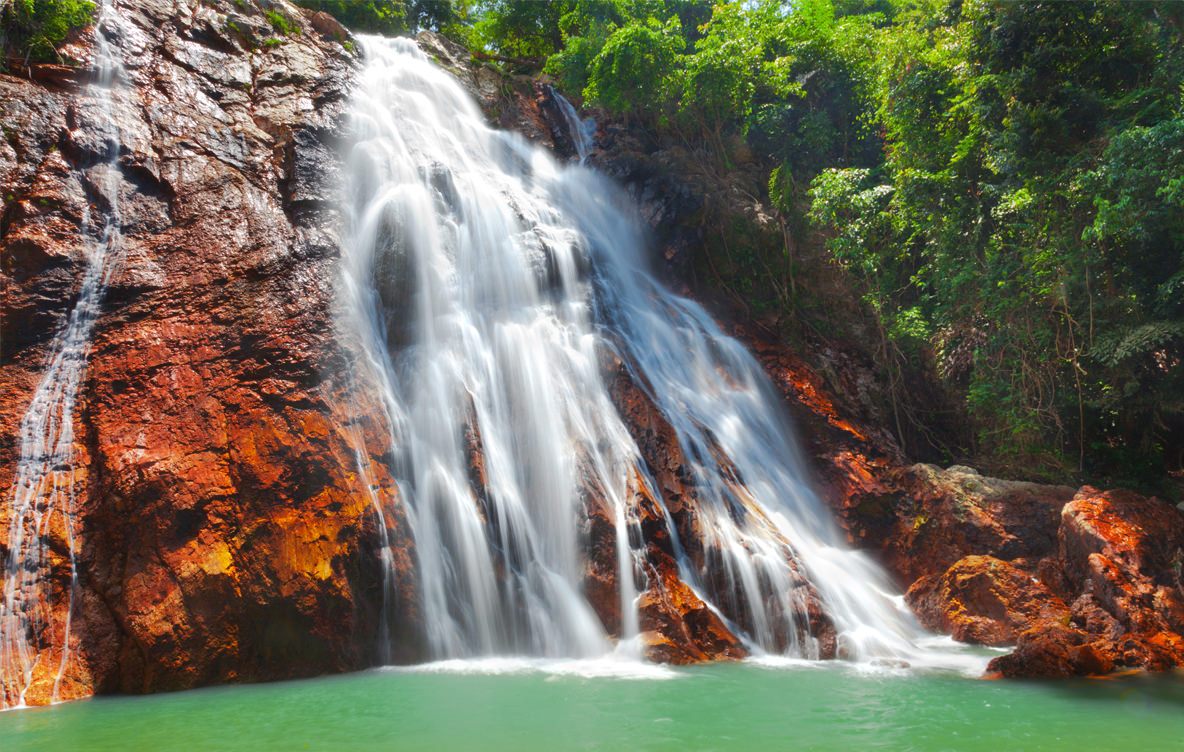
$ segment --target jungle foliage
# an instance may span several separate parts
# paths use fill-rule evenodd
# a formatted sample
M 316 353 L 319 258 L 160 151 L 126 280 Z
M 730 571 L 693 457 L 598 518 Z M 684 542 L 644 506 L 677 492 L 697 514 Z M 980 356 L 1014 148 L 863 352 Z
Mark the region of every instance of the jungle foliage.
M 0 0 L 0 49 L 5 57 L 34 62 L 54 61 L 58 59 L 57 47 L 63 43 L 71 30 L 89 24 L 95 11 L 95 3 L 88 0 Z

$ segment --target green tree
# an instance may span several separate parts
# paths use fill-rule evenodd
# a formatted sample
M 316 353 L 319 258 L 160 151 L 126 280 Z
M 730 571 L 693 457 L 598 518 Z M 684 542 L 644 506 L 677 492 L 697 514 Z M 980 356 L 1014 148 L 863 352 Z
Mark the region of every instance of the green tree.
M 624 114 L 634 113 L 652 117 L 660 116 L 669 104 L 675 63 L 680 45 L 679 28 L 676 20 L 663 26 L 652 22 L 648 24 L 633 22 L 615 31 L 606 41 L 603 48 L 591 62 L 588 73 L 588 83 L 583 94 L 588 100 L 611 111 Z
M 88 25 L 93 19 L 95 4 L 88 0 L 0 0 L 0 48 L 9 56 L 38 61 L 58 60 L 57 47 L 64 41 L 71 30 Z
M 520 0 L 486 0 L 477 11 L 478 20 L 475 25 L 478 40 L 502 55 L 511 57 L 537 59 L 541 65 L 546 58 L 562 49 L 564 40 L 561 30 L 561 21 L 573 8 L 572 0 L 555 0 L 551 2 L 532 2 Z
M 824 172 L 814 183 L 812 218 L 830 231 L 830 248 L 839 261 L 861 270 L 887 329 L 900 338 L 927 336 L 950 387 L 961 392 L 976 428 L 980 454 L 1017 469 L 1041 468 L 1053 475 L 1068 471 L 1149 474 L 1149 463 L 1169 462 L 1181 425 L 1180 312 L 1175 303 L 1184 242 L 1178 225 L 1179 117 L 1181 66 L 1179 12 L 1166 4 L 965 2 L 897 13 L 895 24 L 877 27 L 876 120 L 885 137 L 884 164 L 875 174 Z
M 295 0 L 297 5 L 331 14 L 345 26 L 356 32 L 390 35 L 396 35 L 423 29 L 449 31 L 464 20 L 468 5 L 457 0 Z

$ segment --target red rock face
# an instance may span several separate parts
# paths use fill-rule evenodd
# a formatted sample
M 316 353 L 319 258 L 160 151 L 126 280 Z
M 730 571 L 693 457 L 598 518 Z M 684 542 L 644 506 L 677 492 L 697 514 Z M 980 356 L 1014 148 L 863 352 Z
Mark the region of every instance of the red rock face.
M 397 570 L 410 572 L 410 542 L 383 463 L 376 460 L 387 440 L 378 408 L 350 391 L 332 320 L 337 245 L 330 185 L 333 148 L 354 63 L 339 42 L 307 25 L 301 10 L 280 6 L 303 30 L 272 49 L 260 45 L 273 32 L 262 15 L 227 2 L 194 4 L 186 11 L 148 0 L 122 6 L 129 94 L 139 106 L 119 109 L 118 188 L 124 235 L 77 399 L 73 526 L 79 582 L 69 639 L 71 655 L 58 692 L 62 700 L 106 690 L 151 691 L 233 680 L 261 680 L 363 667 L 378 657 L 384 607 L 414 622 L 414 592 L 408 583 L 383 584 L 376 507 L 382 507 Z M 10 137 L 0 145 L 0 182 L 4 191 L 2 357 L 0 361 L 0 530 L 7 530 L 8 497 L 18 453 L 17 429 L 85 267 L 85 242 L 79 229 L 87 202 L 94 202 L 94 138 L 79 87 L 55 88 L 0 75 L 0 111 Z M 65 523 L 51 530 L 46 574 L 56 624 L 63 624 L 68 567 Z M 44 653 L 26 700 L 48 701 L 61 649 L 53 635 L 34 636 Z M 74 56 L 90 56 L 86 34 Z
M 1168 504 L 1122 491 L 1102 492 L 1086 486 L 1063 509 L 1059 533 L 1059 557 L 1067 590 L 1078 594 L 1062 630 L 1051 633 L 1036 627 L 1021 635 L 1016 653 L 993 661 L 991 668 L 1005 675 L 1054 675 L 1102 673 L 1121 668 L 1144 668 L 1160 670 L 1184 664 L 1184 588 L 1181 577 L 1181 564 L 1184 560 L 1184 516 Z
M 1068 621 L 1069 607 L 1041 582 L 1007 562 L 988 556 L 966 556 L 940 575 L 927 575 L 919 578 L 910 588 L 905 598 L 925 626 L 938 632 L 948 633 L 958 640 L 971 643 L 998 646 L 1015 644 L 1019 634 L 1033 624 L 1057 624 Z

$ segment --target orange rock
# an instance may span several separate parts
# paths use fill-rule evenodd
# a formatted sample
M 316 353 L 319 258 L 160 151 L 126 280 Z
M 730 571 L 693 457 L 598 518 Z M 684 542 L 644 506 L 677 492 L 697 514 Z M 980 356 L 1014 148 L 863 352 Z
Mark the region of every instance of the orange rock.
M 936 631 L 948 633 L 960 641 L 996 646 L 1014 644 L 1020 633 L 1033 624 L 1053 624 L 1068 623 L 1069 607 L 1040 582 L 1007 562 L 988 556 L 968 556 L 958 561 L 941 575 L 927 575 L 917 580 L 908 591 L 906 599 L 925 626 Z
M 649 570 L 650 587 L 641 595 L 638 605 L 641 627 L 647 655 L 651 660 L 676 664 L 685 664 L 713 660 L 731 660 L 745 657 L 749 652 L 717 615 L 680 579 L 672 562 L 661 560 Z
M 1043 625 L 1029 630 L 1021 635 L 1015 652 L 992 660 L 987 671 L 1011 678 L 1047 678 L 1069 676 L 1103 675 L 1111 672 L 1117 667 L 1106 644 L 1091 642 L 1083 632 L 1068 627 Z
M 412 638 L 416 616 L 410 537 L 385 466 L 388 433 L 374 418 L 382 410 L 352 391 L 332 319 L 336 216 L 328 208 L 333 138 L 339 136 L 353 62 L 338 43 L 310 32 L 291 37 L 280 50 L 248 49 L 211 8 L 180 16 L 164 0 L 146 0 L 120 7 L 149 47 L 127 76 L 143 106 L 116 112 L 122 147 L 118 175 L 123 236 L 74 411 L 74 534 L 79 575 L 70 635 L 63 636 L 69 576 L 65 524 L 53 522 L 45 574 L 51 627 L 32 637 L 43 656 L 27 698 L 33 704 L 50 700 L 64 643 L 71 653 L 57 690 L 63 699 L 112 690 L 141 692 L 229 681 L 283 678 L 372 666 L 388 638 L 405 654 L 419 650 Z M 19 449 L 14 439 L 59 325 L 73 300 L 87 260 L 80 225 L 85 211 L 101 212 L 103 198 L 86 193 L 95 179 L 95 128 L 77 89 L 60 90 L 0 74 L 0 116 L 20 148 L 0 147 L 0 189 L 7 198 L 0 283 L 5 291 L 0 329 L 0 468 L 0 549 L 7 543 L 7 497 Z M 403 574 L 389 588 L 380 564 L 377 506 L 383 507 L 396 570 Z M 262 10 L 236 10 L 246 23 L 268 29 Z M 289 6 L 292 21 L 303 27 L 306 14 Z

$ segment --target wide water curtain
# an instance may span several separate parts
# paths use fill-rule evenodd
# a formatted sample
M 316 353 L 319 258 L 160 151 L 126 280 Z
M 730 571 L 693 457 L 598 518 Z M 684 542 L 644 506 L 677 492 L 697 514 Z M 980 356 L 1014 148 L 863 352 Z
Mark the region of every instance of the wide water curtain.
M 776 397 L 755 360 L 695 303 L 671 294 L 645 271 L 643 237 L 619 190 L 584 167 L 563 166 L 516 135 L 491 129 L 467 92 L 407 39 L 365 39 L 366 64 L 353 112 L 356 137 L 348 158 L 345 322 L 359 342 L 371 382 L 381 391 L 397 456 L 393 468 L 413 528 L 426 639 L 435 658 L 485 655 L 592 656 L 612 650 L 612 637 L 629 647 L 638 633 L 637 595 L 663 586 L 649 578 L 639 505 L 656 503 L 682 580 L 758 652 L 860 658 L 915 655 L 919 631 L 895 599 L 881 570 L 846 545 L 810 485 Z M 684 462 L 684 487 L 699 521 L 681 531 L 606 382 L 606 364 L 618 358 L 672 428 Z M 614 524 L 620 623 L 599 616 L 586 594 L 587 518 L 595 507 Z M 821 644 L 819 622 L 831 623 L 838 644 Z M 573 115 L 573 141 L 585 135 Z

